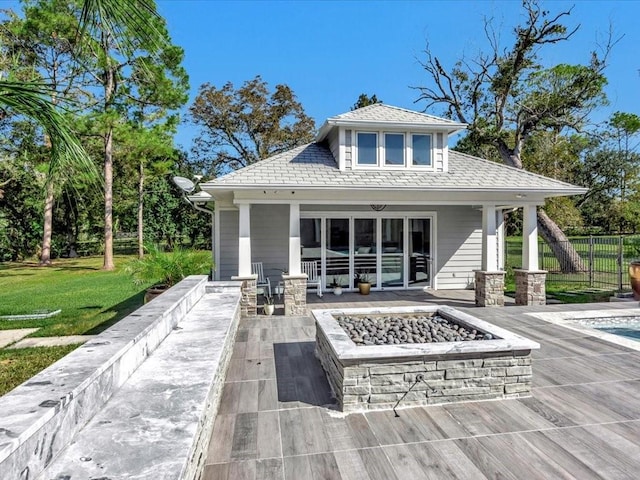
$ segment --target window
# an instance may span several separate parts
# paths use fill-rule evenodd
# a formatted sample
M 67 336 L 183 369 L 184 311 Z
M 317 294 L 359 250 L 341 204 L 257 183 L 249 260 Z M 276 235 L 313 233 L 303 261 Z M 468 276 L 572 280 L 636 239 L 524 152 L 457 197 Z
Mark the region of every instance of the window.
M 431 135 L 417 134 L 412 134 L 412 160 L 411 165 L 416 166 L 431 166 L 432 163 L 431 158 Z
M 357 133 L 357 165 L 377 165 L 377 133 Z
M 404 166 L 404 134 L 397 134 L 385 133 L 384 165 L 389 165 Z

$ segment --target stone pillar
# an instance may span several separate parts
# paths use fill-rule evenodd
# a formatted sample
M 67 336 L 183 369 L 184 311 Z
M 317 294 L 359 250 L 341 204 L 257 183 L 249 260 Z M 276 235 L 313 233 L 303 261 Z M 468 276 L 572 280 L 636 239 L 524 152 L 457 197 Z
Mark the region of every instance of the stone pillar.
M 283 275 L 284 291 L 284 303 L 285 315 L 298 316 L 307 314 L 306 302 L 307 286 L 307 274 L 293 275 L 287 275 Z
M 241 289 L 241 298 L 240 305 L 242 317 L 251 317 L 257 315 L 257 275 L 251 275 L 247 276 L 235 276 L 231 278 L 233 280 L 242 282 Z
M 489 306 L 504 306 L 504 281 L 505 271 L 475 271 L 475 304 L 482 307 Z
M 516 289 L 515 298 L 516 305 L 546 305 L 546 291 L 545 284 L 547 271 L 535 271 L 520 269 L 514 269 Z

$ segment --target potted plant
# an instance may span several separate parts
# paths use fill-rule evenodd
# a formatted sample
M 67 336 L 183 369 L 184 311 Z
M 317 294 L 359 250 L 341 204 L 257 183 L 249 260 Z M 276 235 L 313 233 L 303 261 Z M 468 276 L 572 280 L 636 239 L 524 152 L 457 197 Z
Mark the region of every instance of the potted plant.
M 264 314 L 269 316 L 273 315 L 273 314 L 275 310 L 275 306 L 273 296 L 271 295 L 266 294 L 265 296 L 264 294 L 264 303 L 263 308 Z
M 132 275 L 134 283 L 138 285 L 147 284 L 153 284 L 147 290 L 144 301 L 148 302 L 168 289 L 189 275 L 209 274 L 212 266 L 210 252 L 189 250 L 177 246 L 171 251 L 165 251 L 156 245 L 145 245 L 145 253 L 144 257 L 132 261 L 125 266 L 125 271 Z
M 633 295 L 635 300 L 640 300 L 640 238 L 633 238 L 630 243 L 631 250 L 631 254 L 633 258 L 629 263 L 628 269 L 629 273 L 630 284 L 633 291 Z
M 359 290 L 360 294 L 365 295 L 369 295 L 371 287 L 371 282 L 368 273 L 364 272 L 357 272 L 354 278 L 354 282 Z
M 339 296 L 342 294 L 342 290 L 341 279 L 340 277 L 336 277 L 334 276 L 332 281 L 329 286 L 329 287 L 333 289 L 333 291 L 334 295 Z

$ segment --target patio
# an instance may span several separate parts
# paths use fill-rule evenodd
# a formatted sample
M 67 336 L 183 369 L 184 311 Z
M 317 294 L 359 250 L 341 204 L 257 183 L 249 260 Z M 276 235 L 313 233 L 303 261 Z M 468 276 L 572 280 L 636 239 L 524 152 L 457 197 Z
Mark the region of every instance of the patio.
M 309 293 L 311 308 L 414 304 L 424 302 L 450 305 L 540 343 L 542 349 L 533 352 L 533 396 L 528 398 L 400 409 L 397 419 L 391 410 L 344 415 L 336 410 L 323 369 L 314 355 L 315 326 L 311 317 L 260 316 L 241 320 L 202 479 L 346 479 L 465 478 L 469 479 L 498 478 L 514 479 L 533 478 L 636 478 L 640 465 L 640 353 L 524 314 L 528 312 L 552 312 L 628 308 L 624 303 L 466 309 L 473 304 L 473 291 L 448 291 L 446 299 L 415 292 L 380 292 L 365 298 L 357 294 L 327 295 L 320 299 Z

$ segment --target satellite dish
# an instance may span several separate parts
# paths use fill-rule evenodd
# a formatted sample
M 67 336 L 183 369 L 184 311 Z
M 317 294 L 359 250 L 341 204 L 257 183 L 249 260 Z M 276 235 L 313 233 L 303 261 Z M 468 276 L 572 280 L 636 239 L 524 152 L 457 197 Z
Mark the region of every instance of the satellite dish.
M 195 184 L 189 179 L 184 177 L 178 176 L 174 176 L 173 178 L 173 182 L 184 192 L 188 194 L 194 191 L 195 187 Z

